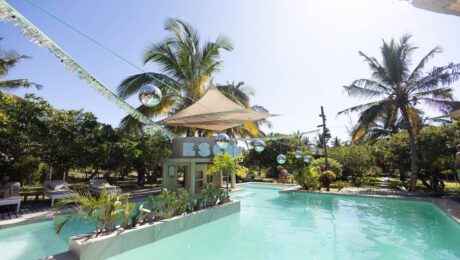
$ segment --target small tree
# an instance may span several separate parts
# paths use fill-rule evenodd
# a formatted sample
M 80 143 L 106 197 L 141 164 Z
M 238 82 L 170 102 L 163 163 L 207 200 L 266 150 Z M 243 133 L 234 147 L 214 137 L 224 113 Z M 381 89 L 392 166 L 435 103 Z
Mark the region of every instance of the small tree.
M 215 172 L 220 172 L 226 176 L 227 188 L 228 191 L 229 175 L 234 173 L 235 174 L 240 177 L 244 177 L 248 171 L 249 170 L 245 167 L 238 164 L 238 162 L 242 160 L 242 156 L 234 157 L 231 156 L 227 153 L 223 153 L 220 155 L 216 155 L 213 159 L 213 163 L 208 169 L 208 174 L 217 173 Z
M 374 159 L 371 154 L 369 147 L 364 145 L 355 145 L 349 146 L 338 147 L 330 150 L 330 157 L 338 161 L 343 167 L 344 172 L 344 176 L 350 178 L 353 184 L 357 186 L 361 185 L 365 176 L 369 171 L 375 164 Z
M 318 181 L 319 180 L 322 186 L 322 187 L 326 188 L 327 191 L 330 191 L 330 185 L 336 178 L 336 177 L 335 173 L 329 170 L 328 170 L 321 173 L 320 173 L 319 177 Z
M 315 190 L 318 188 L 318 182 L 319 174 L 317 168 L 313 167 L 305 167 L 302 172 L 299 172 L 293 175 L 295 180 L 303 189 L 308 191 Z

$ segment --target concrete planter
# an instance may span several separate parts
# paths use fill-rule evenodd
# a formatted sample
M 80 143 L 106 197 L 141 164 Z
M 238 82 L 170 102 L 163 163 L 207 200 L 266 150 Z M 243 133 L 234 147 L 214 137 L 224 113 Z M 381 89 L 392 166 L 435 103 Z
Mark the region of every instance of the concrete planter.
M 164 220 L 151 224 L 147 224 L 131 229 L 92 239 L 88 239 L 88 235 L 77 236 L 69 238 L 69 249 L 72 254 L 82 260 L 105 259 L 124 252 L 156 241 L 181 232 L 213 221 L 222 218 L 240 211 L 240 201 L 233 201 L 226 204 L 198 211 L 187 215 L 179 216 L 170 219 Z

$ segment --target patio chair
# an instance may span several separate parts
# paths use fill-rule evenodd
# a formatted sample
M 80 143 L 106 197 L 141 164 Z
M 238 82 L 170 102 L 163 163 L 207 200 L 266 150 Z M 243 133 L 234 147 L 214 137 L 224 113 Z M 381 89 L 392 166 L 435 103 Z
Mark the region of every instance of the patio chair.
M 101 193 L 104 189 L 110 193 L 121 193 L 121 188 L 117 186 L 111 185 L 110 185 L 106 179 L 92 179 L 89 181 L 90 187 L 90 192 L 93 193 Z
M 20 190 L 20 183 L 18 182 L 8 182 L 4 184 L 0 184 L 0 195 L 1 193 L 0 202 L 0 206 L 3 205 L 17 205 L 16 210 L 16 212 L 19 212 L 21 202 L 21 198 L 19 194 Z
M 78 195 L 75 191 L 70 189 L 67 182 L 62 180 L 50 180 L 44 182 L 45 190 L 45 196 L 49 197 L 51 200 L 51 208 L 52 206 L 53 208 L 55 199 L 63 199 L 72 197 Z

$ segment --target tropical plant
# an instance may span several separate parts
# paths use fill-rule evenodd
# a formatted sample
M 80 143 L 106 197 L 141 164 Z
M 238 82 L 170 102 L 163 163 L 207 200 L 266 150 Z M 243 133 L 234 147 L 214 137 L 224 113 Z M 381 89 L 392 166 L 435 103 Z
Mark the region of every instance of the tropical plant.
M 327 170 L 329 170 L 335 173 L 335 174 L 339 179 L 342 175 L 343 169 L 343 165 L 338 161 L 333 158 L 328 158 L 328 167 L 326 167 L 326 162 L 324 157 L 319 157 L 321 158 L 316 159 L 311 162 L 311 167 L 314 167 L 318 168 L 320 172 Z
M 401 116 L 404 127 L 408 131 L 411 154 L 411 177 L 410 190 L 415 190 L 418 172 L 416 138 L 416 133 L 419 129 L 418 123 L 421 111 L 415 107 L 421 101 L 436 108 L 445 108 L 450 106 L 453 100 L 452 91 L 449 85 L 460 78 L 460 64 L 450 64 L 439 67 L 435 67 L 426 74 L 423 70 L 427 63 L 433 56 L 442 51 L 438 46 L 425 55 L 412 72 L 410 69 L 412 52 L 417 48 L 409 44 L 410 35 L 404 35 L 399 42 L 392 40 L 388 42 L 384 41 L 381 50 L 383 61 L 379 62 L 376 58 L 370 57 L 359 51 L 359 53 L 369 65 L 372 72 L 370 79 L 359 79 L 354 81 L 348 86 L 344 86 L 346 92 L 352 96 L 358 96 L 370 99 L 379 98 L 378 100 L 349 108 L 338 113 L 360 112 L 360 116 L 352 138 L 357 139 L 369 130 L 376 121 L 380 119 L 385 112 L 389 110 Z
M 375 163 L 370 146 L 366 145 L 354 145 L 350 146 L 337 147 L 329 150 L 329 154 L 331 158 L 338 162 L 343 170 L 343 174 L 345 178 L 350 178 L 353 184 L 357 186 L 361 185 L 370 169 L 375 165 Z
M 3 79 L 8 75 L 9 71 L 15 67 L 19 62 L 25 59 L 30 59 L 30 57 L 25 55 L 21 55 L 14 51 L 10 50 L 2 50 L 0 46 L 0 96 L 2 91 L 6 90 L 10 90 L 14 89 L 23 88 L 36 87 L 34 88 L 41 89 L 41 85 L 31 82 L 26 79 L 17 79 L 9 80 Z M 2 39 L 0 36 L 0 42 Z
M 176 199 L 176 193 L 174 192 L 170 192 L 166 189 L 162 189 L 161 193 L 155 197 L 156 208 L 155 215 L 158 219 L 164 219 L 172 217 L 176 212 L 179 206 L 178 204 L 179 204 Z
M 340 191 L 344 188 L 346 187 L 346 182 L 339 180 L 335 182 L 335 185 L 338 190 L 339 191 Z
M 315 167 L 305 167 L 302 172 L 301 172 L 294 174 L 294 178 L 297 183 L 305 190 L 309 191 L 318 189 L 319 184 L 318 181 L 319 176 L 318 169 Z
M 92 222 L 95 227 L 95 236 L 113 231 L 115 228 L 115 223 L 121 218 L 122 214 L 121 208 L 123 204 L 119 199 L 119 194 L 108 192 L 104 189 L 99 196 L 94 196 L 86 191 L 80 191 L 76 196 L 64 199 L 60 201 L 56 204 L 56 211 L 59 213 L 64 206 L 71 204 L 75 204 L 78 208 L 77 210 L 70 214 L 58 217 L 55 222 L 55 233 L 60 234 L 64 226 L 71 221 L 79 219 L 85 222 Z M 128 196 L 127 194 L 122 196 Z
M 227 181 L 227 187 L 229 182 L 229 176 L 233 174 L 240 177 L 245 177 L 246 173 L 249 172 L 247 168 L 238 163 L 243 160 L 243 156 L 239 156 L 233 157 L 227 153 L 222 153 L 222 154 L 214 156 L 213 160 L 213 164 L 209 167 L 207 173 L 210 175 L 214 173 L 221 173 L 225 176 Z
M 144 63 L 153 62 L 160 66 L 163 73 L 155 73 L 151 72 L 134 75 L 127 78 L 118 86 L 117 91 L 119 96 L 125 99 L 137 93 L 141 86 L 148 83 L 153 83 L 160 88 L 163 94 L 162 100 L 157 106 L 149 108 L 150 107 L 141 106 L 137 109 L 148 116 L 156 116 L 172 114 L 192 104 L 193 100 L 196 100 L 201 97 L 215 74 L 222 66 L 220 55 L 221 50 L 231 51 L 233 47 L 229 40 L 223 36 L 218 36 L 214 42 L 201 42 L 198 32 L 189 24 L 183 20 L 170 18 L 166 20 L 165 29 L 172 34 L 159 43 L 153 44 L 145 51 L 143 61 Z M 121 127 L 129 130 L 133 130 L 141 128 L 140 123 L 129 115 L 121 120 Z M 187 136 L 193 135 L 193 129 L 187 129 Z
M 228 202 L 230 199 L 228 192 L 220 189 L 216 187 L 212 187 L 211 184 L 203 189 L 198 200 L 202 207 L 211 207 Z
M 148 214 L 152 212 L 144 207 L 143 204 L 137 204 L 139 205 L 134 204 L 134 210 L 132 210 L 130 216 L 131 220 L 131 224 L 133 227 L 139 224 L 148 217 Z
M 336 178 L 335 172 L 328 170 L 321 172 L 318 179 L 324 189 L 325 187 L 327 191 L 330 191 L 330 185 Z
M 226 191 L 220 191 L 219 196 L 218 194 L 219 204 L 223 204 L 228 202 L 230 201 L 230 197 L 228 192 Z

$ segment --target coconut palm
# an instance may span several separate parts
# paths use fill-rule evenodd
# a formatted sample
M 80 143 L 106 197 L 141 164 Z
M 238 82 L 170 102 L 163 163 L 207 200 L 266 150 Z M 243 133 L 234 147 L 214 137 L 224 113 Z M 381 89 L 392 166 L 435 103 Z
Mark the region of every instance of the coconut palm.
M 384 114 L 390 109 L 394 115 L 401 118 L 404 129 L 408 131 L 411 154 L 411 177 L 410 190 L 415 190 L 416 186 L 418 168 L 417 161 L 417 153 L 415 137 L 421 110 L 416 107 L 421 101 L 438 109 L 444 109 L 451 106 L 453 101 L 452 90 L 449 85 L 460 78 L 460 64 L 450 63 L 441 67 L 435 67 L 430 71 L 424 72 L 425 66 L 434 55 L 442 51 L 439 47 L 434 48 L 423 57 L 413 70 L 410 70 L 411 64 L 411 56 L 416 48 L 409 43 L 411 35 L 404 35 L 399 42 L 392 40 L 388 42 L 384 41 L 381 49 L 382 59 L 381 63 L 375 57 L 370 57 L 362 52 L 358 52 L 369 65 L 372 73 L 370 79 L 359 79 L 344 87 L 348 95 L 362 97 L 375 100 L 368 103 L 349 108 L 338 113 L 360 112 L 358 123 L 359 129 L 370 129 L 372 124 L 381 119 Z
M 222 66 L 220 55 L 221 50 L 231 51 L 233 48 L 229 40 L 223 36 L 218 36 L 216 41 L 202 42 L 198 33 L 191 25 L 184 21 L 177 19 L 167 19 L 165 25 L 165 30 L 172 34 L 160 42 L 153 44 L 145 51 L 143 59 L 144 64 L 152 62 L 160 66 L 162 73 L 143 73 L 131 76 L 122 81 L 117 90 L 119 96 L 125 99 L 137 93 L 141 86 L 147 83 L 152 83 L 159 87 L 163 94 L 162 100 L 157 106 L 150 108 L 141 106 L 137 109 L 149 117 L 169 115 L 174 113 L 190 105 L 195 100 L 202 96 L 214 75 Z M 129 115 L 121 120 L 121 127 L 128 130 L 132 130 L 141 127 L 140 123 Z M 187 135 L 192 135 L 194 130 L 188 129 Z
M 0 49 L 0 93 L 6 90 L 11 90 L 20 88 L 24 88 L 35 87 L 40 90 L 41 86 L 40 85 L 29 81 L 26 79 L 14 79 L 6 80 L 5 78 L 8 74 L 10 70 L 14 68 L 20 61 L 25 59 L 29 59 L 30 57 L 25 55 L 21 55 L 14 51 L 9 50 L 7 51 Z M 0 42 L 2 39 L 0 37 Z

